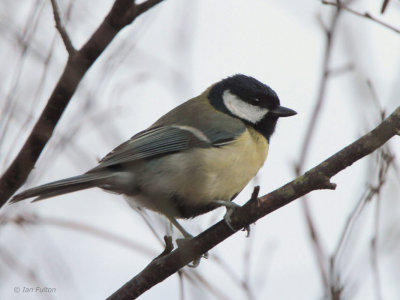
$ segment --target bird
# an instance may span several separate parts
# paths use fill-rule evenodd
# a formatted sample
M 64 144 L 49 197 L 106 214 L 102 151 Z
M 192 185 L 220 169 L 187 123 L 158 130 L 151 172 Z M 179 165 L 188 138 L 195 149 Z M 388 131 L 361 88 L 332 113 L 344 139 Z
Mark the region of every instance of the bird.
M 143 207 L 166 216 L 185 238 L 193 237 L 179 223 L 177 219 L 189 219 L 223 206 L 229 211 L 239 206 L 232 201 L 258 172 L 267 158 L 269 143 L 279 118 L 292 116 L 298 113 L 293 110 L 280 105 L 280 101 L 275 91 L 267 85 L 252 77 L 241 74 L 236 74 L 225 78 L 207 88 L 202 94 L 189 100 L 169 111 L 148 128 L 136 134 L 127 141 L 118 146 L 99 161 L 98 165 L 83 174 L 30 188 L 12 197 L 10 204 L 29 198 L 34 198 L 33 202 L 77 191 L 96 187 L 119 194 L 123 194 L 132 207 Z

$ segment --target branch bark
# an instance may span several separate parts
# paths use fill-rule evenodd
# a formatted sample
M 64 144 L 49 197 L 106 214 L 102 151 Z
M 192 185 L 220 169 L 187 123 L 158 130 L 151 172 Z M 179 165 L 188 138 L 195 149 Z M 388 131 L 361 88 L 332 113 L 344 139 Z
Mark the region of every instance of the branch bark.
M 4 205 L 11 196 L 26 180 L 45 146 L 49 140 L 57 124 L 84 75 L 111 42 L 121 29 L 133 22 L 137 17 L 164 0 L 149 0 L 137 5 L 133 0 L 115 0 L 112 8 L 102 23 L 80 50 L 72 53 L 69 57 L 63 72 L 54 89 L 45 107 L 25 143 L 15 159 L 0 179 L 0 206 Z
M 300 197 L 314 190 L 321 189 L 332 189 L 336 186 L 330 182 L 331 178 L 360 159 L 376 150 L 394 136 L 399 134 L 400 128 L 400 107 L 398 107 L 389 117 L 373 130 L 313 168 L 282 187 L 264 196 L 249 201 L 242 207 L 235 210 L 231 217 L 231 225 L 238 230 L 251 224 L 261 218 Z M 135 299 L 153 286 L 162 281 L 233 234 L 238 231 L 233 232 L 223 220 L 216 224 L 169 254 L 154 260 L 143 270 L 107 299 L 112 300 Z

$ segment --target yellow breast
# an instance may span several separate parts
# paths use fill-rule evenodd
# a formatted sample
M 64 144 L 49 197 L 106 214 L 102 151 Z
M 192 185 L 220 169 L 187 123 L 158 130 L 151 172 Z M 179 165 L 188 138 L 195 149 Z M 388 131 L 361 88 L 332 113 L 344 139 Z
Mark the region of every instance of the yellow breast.
M 191 174 L 193 182 L 196 186 L 196 192 L 191 199 L 198 199 L 198 201 L 203 203 L 218 199 L 221 200 L 229 200 L 236 194 L 240 192 L 257 173 L 264 163 L 268 153 L 268 142 L 264 137 L 252 128 L 248 128 L 236 141 L 218 148 L 198 149 L 196 151 L 195 157 L 203 162 L 197 165 L 202 166 L 200 170 L 197 170 Z M 191 194 L 191 189 L 182 192 L 188 196 Z

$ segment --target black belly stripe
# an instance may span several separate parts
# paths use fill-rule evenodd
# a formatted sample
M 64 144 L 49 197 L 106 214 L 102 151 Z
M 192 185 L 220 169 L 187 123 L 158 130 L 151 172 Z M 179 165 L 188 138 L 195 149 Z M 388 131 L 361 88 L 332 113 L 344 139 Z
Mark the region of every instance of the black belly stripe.
M 159 211 L 166 215 L 173 217 L 180 218 L 192 218 L 197 216 L 209 212 L 222 205 L 211 203 L 204 205 L 187 205 L 188 201 L 181 197 L 176 195 L 161 203 L 157 203 Z

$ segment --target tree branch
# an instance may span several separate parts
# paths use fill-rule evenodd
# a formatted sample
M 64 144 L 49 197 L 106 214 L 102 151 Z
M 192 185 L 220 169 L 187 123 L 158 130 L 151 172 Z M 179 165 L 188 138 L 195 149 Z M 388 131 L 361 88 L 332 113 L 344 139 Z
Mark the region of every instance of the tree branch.
M 328 5 L 335 6 L 355 15 L 368 19 L 389 29 L 397 33 L 400 33 L 400 29 L 396 28 L 391 25 L 376 18 L 371 15 L 370 13 L 366 12 L 362 13 L 352 9 L 342 4 L 338 1 L 336 2 L 332 2 L 324 0 L 322 0 L 322 4 Z
M 62 24 L 58 6 L 56 2 L 56 0 L 51 0 L 54 18 L 56 27 L 63 41 L 68 53 L 70 57 L 72 56 L 76 53 L 76 49 L 74 48 L 67 32 L 65 28 Z
M 52 134 L 56 125 L 61 117 L 69 102 L 83 77 L 96 60 L 119 32 L 123 28 L 134 21 L 138 16 L 164 0 L 149 0 L 141 4 L 136 4 L 131 0 L 115 0 L 114 4 L 110 11 L 102 23 L 80 50 L 76 52 L 73 56 L 70 56 L 64 70 L 39 118 L 22 148 L 12 163 L 0 179 L 0 206 L 4 205 L 10 197 L 25 181 L 31 171 Z
M 257 199 L 248 201 L 244 206 L 235 210 L 231 217 L 231 225 L 238 229 L 248 226 L 264 216 L 302 196 L 314 190 L 334 187 L 330 182 L 330 178 L 360 159 L 378 149 L 392 137 L 396 135 L 400 128 L 400 107 L 398 107 L 389 117 L 373 130 L 299 177 L 280 188 L 268 194 Z M 169 254 L 154 260 L 143 270 L 107 299 L 111 300 L 135 299 L 150 288 L 168 277 L 230 236 L 234 233 L 223 220 L 216 224 Z

